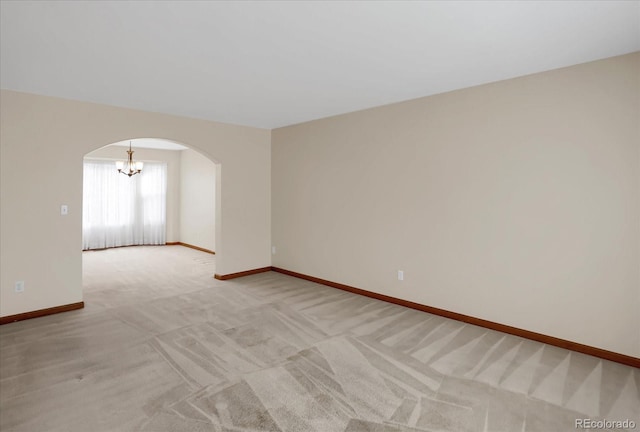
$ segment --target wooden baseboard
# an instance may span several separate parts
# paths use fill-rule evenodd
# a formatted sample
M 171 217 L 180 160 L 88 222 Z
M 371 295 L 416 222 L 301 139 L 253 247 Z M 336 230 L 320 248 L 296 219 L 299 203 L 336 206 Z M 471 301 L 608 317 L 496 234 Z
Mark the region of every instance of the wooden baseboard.
M 273 267 L 265 267 L 259 268 L 225 275 L 215 274 L 213 278 L 220 280 L 227 280 L 256 274 L 271 271 Z
M 640 368 L 640 358 L 635 357 L 602 349 L 530 331 L 490 321 L 450 311 L 421 304 L 381 294 L 299 273 L 276 267 L 272 267 L 273 271 L 346 291 L 433 314 L 513 335 L 551 345 L 586 354 L 634 367 Z
M 43 309 L 37 310 L 9 316 L 0 317 L 0 325 L 6 324 L 18 321 L 41 317 L 54 314 L 75 310 L 84 308 L 84 302 L 75 303 L 64 305 Z
M 137 244 L 131 245 L 111 246 L 103 248 L 85 249 L 82 250 L 82 252 L 95 252 L 108 250 L 113 249 L 127 248 L 138 247 L 154 247 L 163 246 L 167 244 L 167 243 L 163 244 Z
M 178 245 L 186 247 L 204 252 L 212 254 L 215 254 L 215 252 L 211 250 L 203 248 L 189 244 L 182 242 L 166 242 L 166 245 Z

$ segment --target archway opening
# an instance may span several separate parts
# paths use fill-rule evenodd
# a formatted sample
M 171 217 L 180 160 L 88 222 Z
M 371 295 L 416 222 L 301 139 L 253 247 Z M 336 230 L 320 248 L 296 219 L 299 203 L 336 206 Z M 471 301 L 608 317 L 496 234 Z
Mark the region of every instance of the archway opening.
M 86 304 L 106 307 L 134 303 L 149 295 L 157 297 L 186 292 L 203 277 L 210 278 L 215 274 L 215 262 L 221 251 L 215 234 L 220 229 L 216 214 L 219 210 L 220 200 L 219 186 L 220 164 L 185 144 L 157 138 L 133 138 L 104 146 L 86 154 L 83 159 L 83 221 L 82 225 L 83 273 L 83 296 Z M 129 145 L 133 151 L 133 160 L 143 164 L 141 172 L 126 176 L 117 170 L 116 161 L 127 161 Z

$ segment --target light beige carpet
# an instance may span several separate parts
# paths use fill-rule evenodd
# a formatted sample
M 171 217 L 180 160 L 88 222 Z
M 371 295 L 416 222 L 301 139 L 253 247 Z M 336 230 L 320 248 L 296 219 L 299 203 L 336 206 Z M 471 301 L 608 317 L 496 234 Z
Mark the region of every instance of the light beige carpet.
M 124 248 L 84 253 L 86 309 L 0 326 L 0 431 L 316 431 L 320 432 L 471 431 L 575 431 L 575 419 L 634 420 L 640 429 L 640 370 L 397 306 L 271 272 L 225 282 L 214 280 L 215 256 L 178 246 Z

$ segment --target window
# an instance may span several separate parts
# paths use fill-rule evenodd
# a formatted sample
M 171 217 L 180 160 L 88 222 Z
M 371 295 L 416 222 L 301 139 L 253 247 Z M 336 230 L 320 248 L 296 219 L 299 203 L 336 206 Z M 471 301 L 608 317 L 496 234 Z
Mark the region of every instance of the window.
M 166 163 L 145 162 L 143 172 L 132 177 L 125 176 L 117 172 L 112 161 L 94 160 L 85 160 L 84 165 L 83 192 L 83 250 L 132 245 L 143 245 L 166 244 L 166 205 L 167 171 Z

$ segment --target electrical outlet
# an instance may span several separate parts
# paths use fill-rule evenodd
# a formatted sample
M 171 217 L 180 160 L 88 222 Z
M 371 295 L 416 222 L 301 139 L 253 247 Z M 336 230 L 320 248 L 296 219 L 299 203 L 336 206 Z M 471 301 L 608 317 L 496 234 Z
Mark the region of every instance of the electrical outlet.
M 272 246 L 272 254 L 275 255 L 276 253 L 276 247 L 274 246 Z
M 398 270 L 397 275 L 397 277 L 399 281 L 403 281 L 404 279 L 404 272 L 402 270 Z
M 61 205 L 60 210 L 60 214 L 63 215 L 67 215 L 68 213 L 68 205 Z
M 16 281 L 15 284 L 14 289 L 16 293 L 20 293 L 24 292 L 25 288 L 25 282 L 23 281 Z

